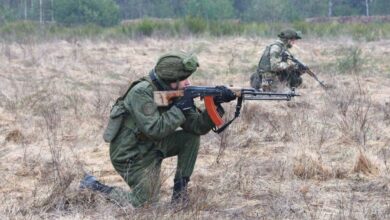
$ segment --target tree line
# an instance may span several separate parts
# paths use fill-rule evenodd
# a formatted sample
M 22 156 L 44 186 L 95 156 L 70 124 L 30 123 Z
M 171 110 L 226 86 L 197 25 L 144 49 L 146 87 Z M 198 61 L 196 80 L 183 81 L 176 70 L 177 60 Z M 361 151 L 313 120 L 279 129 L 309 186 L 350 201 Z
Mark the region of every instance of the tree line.
M 38 21 L 41 23 L 54 22 L 67 25 L 71 25 L 87 23 L 94 23 L 103 26 L 111 26 L 117 24 L 122 20 L 150 17 L 163 18 L 198 17 L 207 20 L 236 19 L 245 22 L 285 22 L 298 21 L 310 17 L 355 16 L 385 15 L 390 14 L 390 0 L 0 0 L 0 23 L 18 20 L 29 20 Z

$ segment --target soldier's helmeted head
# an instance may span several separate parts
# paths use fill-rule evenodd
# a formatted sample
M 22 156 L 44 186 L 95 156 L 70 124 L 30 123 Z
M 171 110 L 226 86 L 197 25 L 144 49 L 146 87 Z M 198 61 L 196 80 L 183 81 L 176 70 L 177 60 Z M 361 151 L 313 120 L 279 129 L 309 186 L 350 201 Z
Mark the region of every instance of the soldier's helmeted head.
M 300 32 L 290 29 L 286 29 L 279 33 L 278 36 L 282 42 L 286 45 L 287 48 L 291 48 L 293 45 L 295 41 L 295 40 L 302 39 L 301 34 Z
M 284 30 L 278 34 L 278 37 L 283 40 L 295 40 L 302 39 L 301 33 L 297 31 L 291 29 L 288 29 Z
M 167 83 L 171 83 L 181 81 L 187 79 L 191 74 L 195 72 L 199 65 L 196 55 L 188 53 L 180 52 L 171 52 L 161 56 L 158 60 L 155 66 L 155 71 L 159 78 Z

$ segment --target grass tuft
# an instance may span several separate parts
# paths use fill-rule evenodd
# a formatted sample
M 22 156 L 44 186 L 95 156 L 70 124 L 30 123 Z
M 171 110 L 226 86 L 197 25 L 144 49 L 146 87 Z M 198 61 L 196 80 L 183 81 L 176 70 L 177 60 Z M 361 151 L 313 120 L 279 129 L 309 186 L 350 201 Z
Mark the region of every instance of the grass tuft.
M 353 168 L 353 172 L 360 173 L 362 173 L 369 176 L 377 176 L 379 173 L 379 167 L 374 164 L 371 159 L 369 159 L 367 155 L 364 152 L 360 151 L 357 157 Z
M 332 172 L 331 168 L 323 164 L 323 162 L 317 157 L 310 153 L 305 152 L 300 154 L 295 158 L 293 166 L 293 171 L 294 175 L 301 179 L 305 179 L 326 180 L 332 177 Z

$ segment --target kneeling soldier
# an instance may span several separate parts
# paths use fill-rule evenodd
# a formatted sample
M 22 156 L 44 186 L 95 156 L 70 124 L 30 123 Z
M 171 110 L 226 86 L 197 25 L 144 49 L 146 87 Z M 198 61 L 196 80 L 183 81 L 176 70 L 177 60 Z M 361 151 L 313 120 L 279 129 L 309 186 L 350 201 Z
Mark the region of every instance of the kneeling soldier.
M 179 52 L 165 54 L 159 58 L 158 62 L 148 76 L 142 78 L 132 84 L 120 102 L 124 105 L 125 112 L 123 122 L 115 136 L 110 139 L 110 153 L 111 161 L 115 169 L 131 188 L 131 192 L 107 186 L 97 181 L 93 176 L 87 175 L 81 182 L 81 187 L 95 190 L 105 193 L 109 198 L 120 202 L 127 201 L 136 207 L 157 201 L 160 187 L 160 181 L 159 177 L 162 160 L 168 157 L 177 156 L 177 166 L 173 186 L 172 203 L 183 202 L 188 203 L 187 187 L 194 169 L 200 143 L 200 136 L 209 132 L 215 126 L 206 111 L 201 111 L 194 106 L 193 99 L 185 96 L 176 100 L 169 107 L 158 107 L 155 103 L 153 97 L 153 91 L 174 90 L 180 90 L 190 85 L 189 76 L 195 72 L 199 65 L 196 55 Z M 228 102 L 237 98 L 230 90 L 225 87 L 222 96 L 214 100 L 218 106 L 223 102 Z
M 303 73 L 295 63 L 288 62 L 288 55 L 292 54 L 288 51 L 294 44 L 296 40 L 301 39 L 301 37 L 299 33 L 293 30 L 285 30 L 278 35 L 279 39 L 275 42 L 268 46 L 266 48 L 259 62 L 258 67 L 255 73 L 251 76 L 250 83 L 252 87 L 256 89 L 260 89 L 260 88 L 264 91 L 276 91 L 283 87 L 295 88 L 301 85 L 302 81 L 301 74 Z

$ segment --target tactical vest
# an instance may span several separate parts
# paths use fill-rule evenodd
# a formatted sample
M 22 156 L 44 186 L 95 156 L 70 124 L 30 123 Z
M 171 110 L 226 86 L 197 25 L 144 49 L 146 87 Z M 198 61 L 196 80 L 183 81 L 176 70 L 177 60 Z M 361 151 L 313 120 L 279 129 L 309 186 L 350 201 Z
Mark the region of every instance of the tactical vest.
M 266 72 L 272 72 L 271 69 L 270 52 L 271 47 L 275 45 L 276 45 L 282 48 L 282 50 L 280 54 L 282 54 L 284 50 L 284 46 L 283 43 L 279 42 L 276 42 L 266 47 L 265 51 L 264 51 L 262 56 L 259 62 L 258 67 L 256 72 L 259 74 Z

